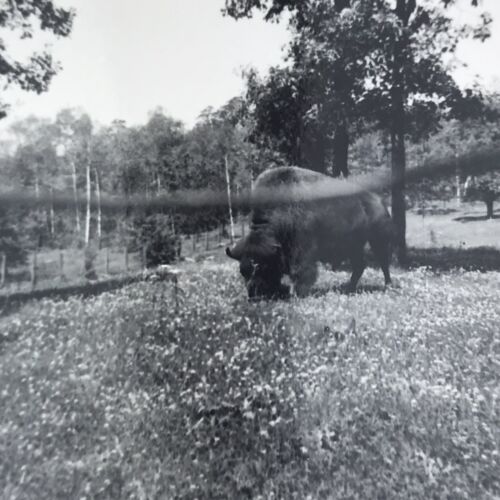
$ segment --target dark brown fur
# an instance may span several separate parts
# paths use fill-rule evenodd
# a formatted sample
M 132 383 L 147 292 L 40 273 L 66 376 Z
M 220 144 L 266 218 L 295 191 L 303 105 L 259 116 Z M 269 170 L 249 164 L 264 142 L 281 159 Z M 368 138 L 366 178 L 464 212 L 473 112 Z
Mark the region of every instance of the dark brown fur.
M 347 288 L 354 290 L 365 268 L 364 255 L 364 245 L 369 242 L 376 259 L 383 271 L 386 285 L 391 282 L 389 267 L 391 252 L 392 226 L 390 217 L 380 198 L 376 195 L 359 189 L 353 184 L 331 178 L 315 172 L 295 167 L 280 167 L 263 172 L 256 180 L 253 192 L 255 197 L 272 192 L 287 192 L 294 196 L 294 201 L 267 208 L 256 207 L 252 212 L 250 233 L 231 249 L 226 249 L 226 253 L 240 262 L 240 270 L 245 279 L 250 298 L 261 296 L 269 298 L 286 296 L 288 289 L 280 283 L 284 275 L 288 274 L 298 295 L 306 294 L 317 278 L 317 262 L 329 263 L 335 268 L 347 259 L 351 261 L 352 275 Z M 315 197 L 323 193 L 340 193 L 339 196 L 320 196 L 312 201 L 307 196 Z

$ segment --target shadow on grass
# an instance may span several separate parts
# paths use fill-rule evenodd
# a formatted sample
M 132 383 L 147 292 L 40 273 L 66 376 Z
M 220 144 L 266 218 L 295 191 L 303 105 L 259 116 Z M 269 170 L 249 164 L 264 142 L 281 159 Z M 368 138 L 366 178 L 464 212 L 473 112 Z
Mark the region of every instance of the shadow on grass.
M 471 271 L 479 271 L 483 272 L 500 270 L 500 250 L 496 248 L 492 247 L 458 248 L 446 247 L 440 248 L 412 248 L 408 249 L 408 268 L 426 267 L 436 271 L 449 271 L 455 269 L 463 269 Z
M 63 287 L 43 289 L 26 292 L 19 292 L 4 296 L 0 296 L 0 316 L 11 314 L 28 302 L 34 300 L 49 299 L 66 300 L 71 297 L 78 296 L 85 298 L 99 295 L 105 292 L 112 291 L 137 282 L 145 280 L 141 273 L 135 276 L 131 276 L 111 279 L 104 281 Z
M 460 269 L 483 272 L 492 271 L 500 271 L 500 249 L 489 247 L 462 248 L 444 247 L 440 248 L 408 248 L 408 270 L 420 267 L 425 267 L 435 272 L 446 272 Z M 310 294 L 311 296 L 320 297 L 332 292 L 345 295 L 382 292 L 393 287 L 398 288 L 396 284 L 386 288 L 383 283 L 377 284 L 365 284 L 361 281 L 354 293 L 347 290 L 345 284 L 326 286 L 314 286 Z M 379 269 L 371 253 L 367 253 L 367 265 L 372 268 Z M 349 263 L 343 263 L 337 270 L 350 271 Z
M 422 215 L 422 214 L 430 216 L 435 215 L 448 215 L 452 213 L 456 213 L 458 210 L 455 208 L 449 208 L 429 207 L 422 208 L 418 208 L 413 211 L 418 215 Z
M 500 219 L 500 214 L 494 214 L 492 218 L 493 219 L 487 219 L 489 218 L 485 215 L 481 216 L 467 216 L 459 217 L 452 219 L 455 221 L 466 223 L 473 222 L 485 221 L 494 219 Z
M 337 294 L 348 295 L 354 295 L 366 293 L 370 293 L 383 292 L 389 288 L 381 284 L 382 285 L 366 284 L 360 283 L 354 292 L 348 290 L 345 284 L 319 287 L 313 287 L 310 296 L 315 297 L 320 297 L 332 292 Z

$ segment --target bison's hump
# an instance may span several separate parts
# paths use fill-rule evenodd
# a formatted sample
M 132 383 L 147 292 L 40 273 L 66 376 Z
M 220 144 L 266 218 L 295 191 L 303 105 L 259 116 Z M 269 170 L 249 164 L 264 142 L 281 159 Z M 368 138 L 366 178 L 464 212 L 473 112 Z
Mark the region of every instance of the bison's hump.
M 257 178 L 254 185 L 254 189 L 275 187 L 298 184 L 302 183 L 309 184 L 318 182 L 330 178 L 322 174 L 309 170 L 294 166 L 286 166 L 284 167 L 278 167 L 264 171 Z
M 279 167 L 267 170 L 260 174 L 256 180 L 253 189 L 253 195 L 258 198 L 260 195 L 265 199 L 273 194 L 280 196 L 292 196 L 291 201 L 298 201 L 320 199 L 330 199 L 352 197 L 356 198 L 361 195 L 365 191 L 363 187 L 357 184 L 341 179 L 334 178 L 314 171 L 293 166 Z

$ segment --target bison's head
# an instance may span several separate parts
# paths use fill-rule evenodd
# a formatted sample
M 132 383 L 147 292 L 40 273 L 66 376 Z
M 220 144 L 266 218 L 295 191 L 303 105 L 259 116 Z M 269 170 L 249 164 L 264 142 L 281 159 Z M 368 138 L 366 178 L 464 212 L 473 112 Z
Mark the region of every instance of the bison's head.
M 252 231 L 248 236 L 242 239 L 232 248 L 226 247 L 226 254 L 230 257 L 239 261 L 240 265 L 240 272 L 245 281 L 250 300 L 285 298 L 289 293 L 289 288 L 281 283 L 284 272 L 282 248 L 273 236 Z

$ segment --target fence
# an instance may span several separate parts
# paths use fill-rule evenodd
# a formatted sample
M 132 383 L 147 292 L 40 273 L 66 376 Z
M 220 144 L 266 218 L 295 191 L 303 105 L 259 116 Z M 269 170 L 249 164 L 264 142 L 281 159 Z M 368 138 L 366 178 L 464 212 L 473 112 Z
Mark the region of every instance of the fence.
M 126 248 L 106 247 L 95 251 L 95 255 L 88 255 L 85 249 L 72 248 L 64 249 L 40 249 L 31 252 L 26 265 L 11 267 L 5 254 L 0 254 L 0 295 L 5 295 L 49 288 L 58 288 L 80 283 L 96 280 L 102 281 L 121 275 L 137 272 L 146 268 L 145 251 L 129 252 Z M 181 236 L 181 258 L 192 258 L 216 251 L 229 243 L 229 236 L 222 226 L 211 231 Z M 245 219 L 242 218 L 235 227 L 235 237 L 238 238 L 246 234 L 247 230 Z
M 0 282 L 2 286 L 0 293 L 5 294 L 14 293 L 44 288 L 66 286 L 71 283 L 78 283 L 88 281 L 89 274 L 86 264 L 88 260 L 85 249 L 70 248 L 53 250 L 49 249 L 39 249 L 30 253 L 27 264 L 22 266 L 10 267 L 4 254 L 0 261 Z M 140 252 L 129 253 L 125 248 L 113 248 L 107 247 L 96 251 L 92 264 L 95 271 L 95 279 L 107 279 L 113 276 L 139 271 L 144 267 Z

